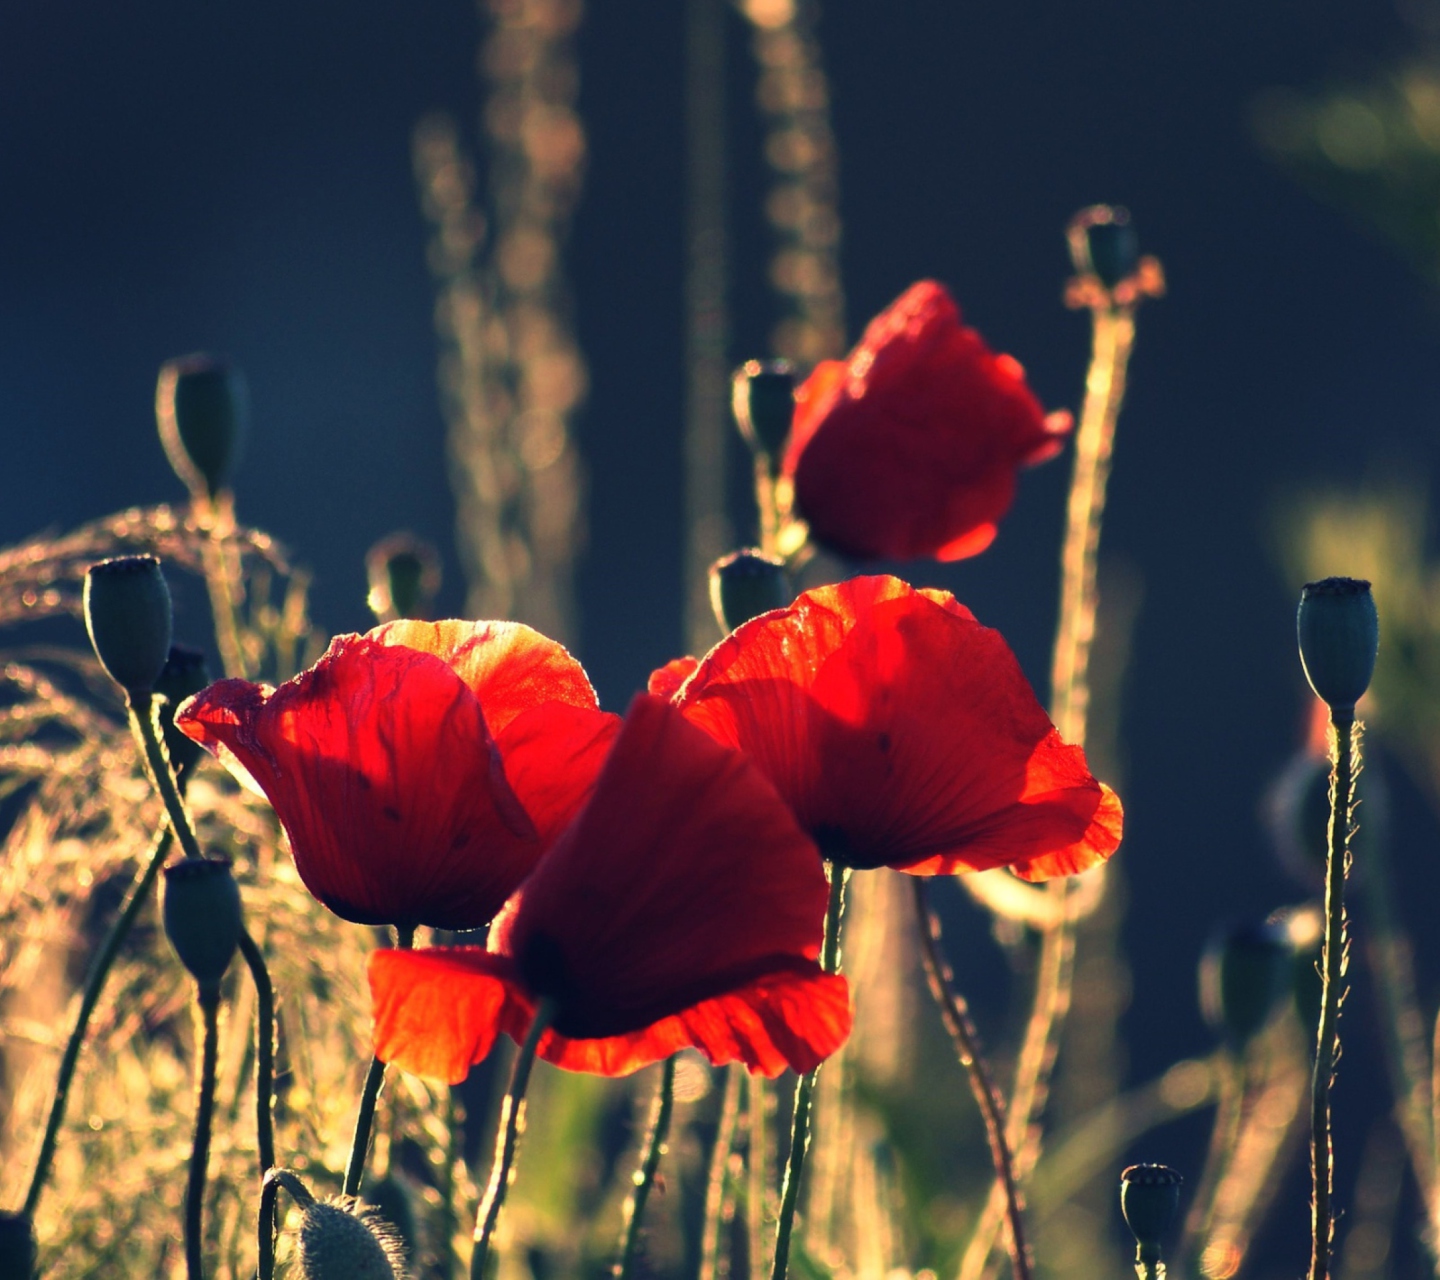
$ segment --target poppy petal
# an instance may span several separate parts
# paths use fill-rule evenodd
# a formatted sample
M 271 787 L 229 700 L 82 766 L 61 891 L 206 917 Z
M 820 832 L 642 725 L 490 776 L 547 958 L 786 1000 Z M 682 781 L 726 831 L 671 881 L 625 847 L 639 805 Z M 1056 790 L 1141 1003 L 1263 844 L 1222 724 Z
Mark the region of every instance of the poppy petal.
M 548 846 L 570 822 L 589 796 L 622 722 L 618 715 L 553 701 L 517 714 L 496 737 L 508 782 L 535 825 L 542 845 Z
M 694 657 L 684 656 L 670 661 L 650 674 L 647 686 L 647 693 L 668 700 L 672 699 L 700 663 Z
M 373 629 L 369 634 L 377 643 L 408 648 L 436 656 L 450 666 L 480 700 L 492 732 L 498 734 L 521 712 L 551 700 L 592 710 L 599 708 L 596 695 L 580 664 L 559 643 L 521 623 L 505 621 L 439 621 L 398 620 Z

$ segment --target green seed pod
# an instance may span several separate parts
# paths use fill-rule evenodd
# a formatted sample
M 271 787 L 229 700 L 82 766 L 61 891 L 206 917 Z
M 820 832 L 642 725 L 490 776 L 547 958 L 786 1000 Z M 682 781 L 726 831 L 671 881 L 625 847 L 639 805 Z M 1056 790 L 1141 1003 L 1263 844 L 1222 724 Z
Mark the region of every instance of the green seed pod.
M 440 559 L 432 545 L 410 533 L 397 532 L 377 542 L 366 555 L 366 563 L 369 591 L 367 603 L 379 621 L 386 622 L 398 619 L 421 619 L 427 616 L 441 583 Z
M 712 608 L 722 629 L 731 632 L 748 620 L 768 611 L 786 607 L 793 597 L 783 562 L 754 549 L 745 549 L 730 554 L 716 561 L 708 571 Z
M 213 499 L 226 488 L 237 461 L 248 426 L 248 395 L 243 376 L 224 361 L 205 354 L 195 354 L 166 362 L 161 369 L 156 390 L 156 412 L 161 440 L 173 468 L 195 498 Z
M 165 665 L 171 644 L 172 610 L 170 594 L 158 560 L 149 555 L 112 558 L 89 567 L 83 587 L 83 607 L 87 631 L 100 662 L 110 676 L 132 697 L 149 695 Z
M 227 859 L 187 858 L 165 868 L 163 918 L 166 935 L 180 959 L 205 995 L 215 992 L 236 951 L 243 925 L 240 894 Z
M 1228 1047 L 1237 1054 L 1243 1051 L 1250 1041 L 1267 1023 L 1287 989 L 1293 953 L 1285 930 L 1269 923 L 1246 923 L 1223 927 L 1210 941 L 1202 957 L 1199 974 L 1201 1007 L 1207 1023 L 1223 1037 Z
M 755 454 L 770 459 L 774 465 L 782 457 L 792 428 L 795 401 L 794 370 L 788 361 L 781 360 L 771 362 L 749 361 L 735 371 L 732 381 L 732 410 L 740 432 Z
M 1297 635 L 1304 669 L 1313 690 L 1335 713 L 1353 715 L 1354 706 L 1369 686 L 1378 652 L 1378 616 L 1369 581 L 1334 577 L 1304 585 L 1297 615 Z
M 28 1216 L 20 1213 L 0 1212 L 0 1280 L 33 1280 L 37 1252 L 32 1223 Z
M 345 1202 L 317 1202 L 305 1206 L 298 1234 L 297 1275 L 303 1280 L 401 1280 L 405 1274 L 401 1244 L 385 1223 L 369 1211 L 349 1209 Z
M 184 775 L 204 753 L 204 748 L 174 727 L 174 714 L 180 704 L 209 685 L 212 681 L 204 655 L 198 651 L 174 644 L 154 686 L 154 692 L 163 695 L 168 704 L 161 715 L 164 742 L 172 767 L 178 776 Z
M 1178 1213 L 1182 1176 L 1167 1166 L 1155 1164 L 1140 1164 L 1125 1169 L 1121 1176 L 1121 1207 L 1125 1220 L 1137 1242 L 1137 1259 L 1144 1261 L 1158 1261 L 1162 1241 L 1171 1228 Z

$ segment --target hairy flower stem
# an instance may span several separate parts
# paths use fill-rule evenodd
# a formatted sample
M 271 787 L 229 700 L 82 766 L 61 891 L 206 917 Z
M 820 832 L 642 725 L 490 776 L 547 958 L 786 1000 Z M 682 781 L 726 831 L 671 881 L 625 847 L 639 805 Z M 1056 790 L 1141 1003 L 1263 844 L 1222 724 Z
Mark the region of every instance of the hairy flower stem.
M 971 1089 L 984 1122 L 997 1184 L 1005 1198 L 1011 1261 L 1014 1280 L 1030 1280 L 1031 1267 L 1022 1214 L 1022 1199 L 1015 1179 L 1011 1152 L 1005 1133 L 1004 1105 L 988 1065 L 981 1053 L 977 1032 L 971 1020 L 966 1001 L 952 986 L 948 969 L 940 951 L 940 926 L 937 916 L 929 909 L 926 880 L 914 877 L 913 894 L 919 928 L 922 962 L 929 989 L 939 1008 L 945 1026 L 952 1039 L 959 1062 L 965 1068 Z
M 252 674 L 246 662 L 241 638 L 234 590 L 235 582 L 227 553 L 226 534 L 234 530 L 233 501 L 227 491 L 214 503 L 206 496 L 196 496 L 191 511 L 204 536 L 201 545 L 202 568 L 210 600 L 216 641 L 226 677 L 249 678 Z
M 620 1258 L 611 1270 L 618 1280 L 630 1280 L 639 1256 L 644 1212 L 666 1145 L 673 1111 L 676 1056 L 672 1055 L 663 1062 L 661 1079 L 655 1098 L 643 1162 L 635 1177 L 635 1189 L 626 1206 L 626 1222 Z
M 721 1069 L 725 1082 L 707 1180 L 702 1237 L 702 1255 L 698 1280 L 717 1280 L 725 1221 L 726 1194 L 735 1130 L 738 1123 L 744 1074 L 736 1064 Z
M 1359 731 L 1352 710 L 1332 710 L 1333 749 L 1331 784 L 1331 813 L 1328 832 L 1325 895 L 1325 926 L 1322 959 L 1322 1002 L 1311 1090 L 1312 1251 L 1308 1280 L 1325 1280 L 1329 1274 L 1333 1241 L 1333 1136 L 1331 1130 L 1330 1093 L 1338 1063 L 1339 1044 L 1338 1025 L 1348 954 L 1343 889 L 1349 866 L 1352 805 Z
M 259 1213 L 258 1250 L 258 1280 L 274 1280 L 275 1266 L 275 1245 L 278 1191 L 282 1185 L 302 1208 L 314 1205 L 314 1198 L 297 1175 L 290 1170 L 282 1168 L 270 1168 L 263 1177 Z
M 791 1141 L 782 1189 L 772 1274 L 772 1280 L 784 1280 L 787 1273 L 791 1238 L 806 1154 L 810 1138 L 810 1115 L 815 1084 L 819 1070 L 818 1066 L 800 1077 L 795 1094 Z M 830 869 L 830 890 L 824 929 L 821 957 L 822 971 L 832 974 L 838 972 L 840 959 L 840 932 L 844 901 L 844 889 L 850 870 L 832 862 Z
M 377 1057 L 372 1057 L 362 1089 L 359 1111 L 342 1188 L 343 1194 L 352 1198 L 359 1195 L 368 1153 L 376 1108 L 386 1072 L 386 1064 Z M 414 926 L 396 926 L 396 948 L 408 951 L 413 946 Z
M 147 860 L 133 882 L 119 914 L 106 936 L 88 972 L 78 1011 L 59 1066 L 55 1092 L 22 1212 L 25 1216 L 33 1218 L 47 1180 L 68 1103 L 68 1097 L 91 1017 L 97 1005 L 114 962 L 147 899 L 173 843 L 173 833 L 167 819 L 155 834 Z
M 760 1260 L 766 1255 L 765 1234 L 765 1213 L 769 1188 L 769 1176 L 773 1163 L 770 1150 L 766 1110 L 773 1095 L 766 1077 L 752 1075 L 746 1080 L 748 1133 L 746 1202 L 747 1206 L 747 1241 L 751 1275 L 758 1275 Z
M 201 1062 L 197 1086 L 197 1105 L 185 1205 L 184 1236 L 187 1280 L 203 1280 L 202 1244 L 203 1240 L 203 1208 L 213 1114 L 218 1050 L 218 1013 L 220 996 L 218 984 L 199 987 L 198 1000 L 203 1030 Z
M 149 779 L 164 803 L 170 826 L 184 856 L 198 860 L 203 857 L 192 825 L 184 807 L 180 789 L 170 763 L 158 718 L 163 704 L 148 694 L 131 696 L 128 700 L 129 720 L 132 732 L 140 749 Z
M 242 928 L 239 939 L 239 950 L 250 970 L 257 994 L 256 1047 L 256 1091 L 257 1147 L 259 1169 L 262 1179 L 275 1164 L 272 1105 L 274 1068 L 275 1022 L 274 992 L 263 953 L 247 930 Z
M 529 1031 L 515 1058 L 510 1084 L 502 1106 L 490 1179 L 477 1216 L 470 1270 L 471 1280 L 484 1280 L 493 1236 L 511 1179 L 520 1135 L 524 1127 L 525 1095 L 540 1040 L 553 1021 L 556 1011 L 553 1001 L 542 999 L 536 1007 Z

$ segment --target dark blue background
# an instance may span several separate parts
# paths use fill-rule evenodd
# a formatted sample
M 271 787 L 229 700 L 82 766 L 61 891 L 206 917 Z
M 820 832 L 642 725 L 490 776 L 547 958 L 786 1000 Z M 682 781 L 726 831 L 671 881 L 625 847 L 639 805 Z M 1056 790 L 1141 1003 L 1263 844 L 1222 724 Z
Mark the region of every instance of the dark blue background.
M 1350 483 L 1387 464 L 1428 480 L 1440 459 L 1440 321 L 1431 294 L 1387 252 L 1270 168 L 1251 143 L 1246 115 L 1259 90 L 1370 73 L 1408 46 L 1400 16 L 1372 0 L 1221 0 L 1187 6 L 1134 0 L 1017 0 L 1000 4 L 831 3 L 821 25 L 841 152 L 845 272 L 852 332 L 916 277 L 939 276 L 994 345 L 1022 359 L 1047 406 L 1076 405 L 1086 356 L 1087 322 L 1058 303 L 1068 264 L 1060 229 L 1076 207 L 1101 199 L 1130 205 L 1147 248 L 1164 258 L 1172 293 L 1144 311 L 1117 456 L 1104 548 L 1138 568 L 1145 591 L 1125 705 L 1127 852 L 1136 997 L 1130 1023 L 1137 1076 L 1209 1046 L 1192 998 L 1194 956 L 1218 916 L 1262 912 L 1297 896 L 1266 857 L 1255 816 L 1258 793 L 1295 744 L 1303 690 L 1293 643 L 1293 596 L 1274 568 L 1267 541 L 1276 497 L 1309 481 Z M 240 515 L 278 535 L 315 569 L 314 613 L 332 631 L 366 627 L 362 552 L 378 536 L 407 525 L 447 549 L 447 608 L 461 601 L 434 374 L 433 297 L 407 145 L 415 120 L 436 107 L 473 121 L 478 17 L 462 0 L 83 3 L 57 0 L 0 10 L 0 542 L 132 504 L 181 497 L 152 430 L 153 379 L 162 359 L 197 348 L 229 352 L 249 373 L 255 425 L 237 484 Z M 580 653 L 614 709 L 680 646 L 679 465 L 683 394 L 681 5 L 594 2 L 579 43 L 591 164 L 569 258 L 593 389 L 579 429 L 591 486 Z M 957 568 L 916 567 L 1005 631 L 1038 686 L 1046 674 L 1067 461 L 1030 473 L 992 551 Z M 751 69 L 738 19 L 732 27 L 735 359 L 763 353 L 771 315 Z

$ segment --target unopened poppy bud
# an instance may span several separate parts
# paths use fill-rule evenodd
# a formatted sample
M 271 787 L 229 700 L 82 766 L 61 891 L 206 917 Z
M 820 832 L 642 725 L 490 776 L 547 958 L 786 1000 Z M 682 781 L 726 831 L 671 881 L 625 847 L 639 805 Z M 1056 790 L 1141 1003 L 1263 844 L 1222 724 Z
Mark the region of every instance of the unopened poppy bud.
M 240 894 L 227 859 L 187 858 L 165 868 L 163 919 L 165 932 L 175 951 L 204 994 L 215 992 L 236 951 L 243 926 Z
M 1203 954 L 1199 971 L 1201 1008 L 1208 1025 L 1223 1036 L 1231 1050 L 1240 1053 L 1266 1024 L 1286 990 L 1291 968 L 1293 951 L 1285 931 L 1275 924 L 1249 922 L 1225 927 L 1214 936 Z
M 417 1232 L 417 1223 L 413 1194 L 402 1178 L 392 1173 L 367 1183 L 363 1198 L 366 1212 L 376 1221 L 384 1225 L 392 1236 L 402 1258 L 408 1263 L 413 1255 Z
M 161 367 L 156 394 L 156 413 L 161 439 L 172 466 L 194 497 L 214 498 L 227 486 L 239 456 L 248 423 L 248 396 L 243 376 L 224 361 L 203 353 L 170 360 Z
M 1117 285 L 1135 275 L 1139 268 L 1140 259 L 1138 237 L 1125 209 L 1115 209 L 1113 219 L 1107 222 L 1095 222 L 1088 227 L 1086 235 L 1090 269 L 1108 289 L 1114 289 Z
M 1121 1175 L 1121 1207 L 1126 1223 L 1137 1242 L 1137 1262 L 1158 1262 L 1161 1254 L 1161 1243 L 1171 1228 L 1177 1216 L 1183 1179 L 1179 1173 L 1167 1166 L 1156 1164 L 1138 1164 L 1125 1169 Z
M 0 1280 L 32 1280 L 37 1252 L 32 1223 L 28 1216 L 20 1213 L 0 1212 Z
M 1297 615 L 1297 633 L 1302 662 L 1312 689 L 1336 714 L 1353 714 L 1353 708 L 1370 684 L 1378 649 L 1378 616 L 1368 580 L 1334 577 L 1304 585 Z
M 745 549 L 730 554 L 713 563 L 709 572 L 711 602 L 718 622 L 726 632 L 733 631 L 743 623 L 766 612 L 788 606 L 793 598 L 783 562 L 754 549 Z
M 188 769 L 205 753 L 198 743 L 181 733 L 174 725 L 174 713 L 180 704 L 209 685 L 212 681 L 204 655 L 200 652 L 184 646 L 173 645 L 152 691 L 164 696 L 168 704 L 161 717 L 165 747 L 172 766 L 177 775 Z
M 397 1280 L 404 1275 L 401 1245 L 385 1223 L 369 1211 L 348 1209 L 344 1203 L 314 1201 L 304 1207 L 297 1242 L 297 1275 L 303 1280 Z
M 170 595 L 158 558 L 144 555 L 109 559 L 92 566 L 87 572 L 83 590 L 83 608 L 88 635 L 104 669 L 130 696 L 150 694 L 166 662 L 171 644 L 172 608 Z
M 366 563 L 369 591 L 367 603 L 379 621 L 386 622 L 398 619 L 423 619 L 429 614 L 431 605 L 440 588 L 441 572 L 439 556 L 430 544 L 410 533 L 398 532 L 378 541 L 367 554 Z
M 794 371 L 789 362 L 781 360 L 771 362 L 749 361 L 735 371 L 732 386 L 732 408 L 739 431 L 755 453 L 773 459 L 782 457 L 792 426 L 795 400 Z

